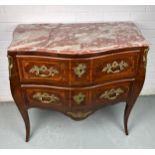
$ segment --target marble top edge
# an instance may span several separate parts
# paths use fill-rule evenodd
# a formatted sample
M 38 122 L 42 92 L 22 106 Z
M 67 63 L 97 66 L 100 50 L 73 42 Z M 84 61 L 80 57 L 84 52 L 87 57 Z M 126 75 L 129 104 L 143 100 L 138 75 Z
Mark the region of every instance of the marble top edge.
M 92 53 L 103 52 L 108 50 L 112 50 L 125 48 L 140 47 L 148 47 L 150 43 L 146 41 L 141 32 L 133 21 L 123 21 L 119 22 L 117 21 L 115 22 L 111 22 L 79 23 L 43 23 L 23 24 L 19 24 L 14 31 L 13 35 L 13 39 L 10 46 L 8 47 L 8 51 L 45 51 L 53 53 L 72 54 L 79 54 Z

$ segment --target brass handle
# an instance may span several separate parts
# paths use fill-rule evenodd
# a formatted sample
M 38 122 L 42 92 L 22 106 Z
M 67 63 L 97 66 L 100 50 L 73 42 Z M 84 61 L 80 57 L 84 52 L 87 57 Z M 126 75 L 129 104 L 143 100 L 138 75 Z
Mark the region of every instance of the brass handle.
M 73 100 L 77 103 L 76 104 L 80 105 L 85 99 L 85 95 L 84 94 L 80 92 L 81 93 L 76 94 L 78 95 L 73 96 Z
M 59 102 L 59 98 L 53 94 L 49 95 L 51 94 L 38 92 L 33 95 L 33 99 L 37 99 L 38 100 L 42 103 L 47 104 L 53 103 L 57 103 L 58 100 Z
M 13 60 L 12 56 L 8 56 L 8 60 L 9 64 L 8 66 L 9 72 L 9 78 L 11 78 L 11 71 L 13 67 Z
M 124 90 L 120 88 L 116 88 L 118 89 L 111 89 L 106 91 L 100 95 L 101 100 L 102 99 L 105 98 L 106 99 L 113 100 L 117 98 L 117 97 L 123 93 L 124 93 Z
M 29 73 L 33 73 L 36 75 L 34 76 L 41 77 L 53 77 L 57 74 L 60 72 L 55 68 L 53 67 L 48 68 L 44 65 L 40 66 L 41 67 L 34 65 L 29 71 Z
M 74 69 L 74 72 L 80 79 L 85 72 L 86 72 L 86 68 L 87 68 L 86 64 L 81 63 L 77 65 Z
M 120 62 L 114 61 L 112 63 L 108 63 L 107 65 L 103 67 L 102 72 L 111 73 L 117 73 L 122 71 L 126 68 L 128 67 L 128 63 L 122 60 Z

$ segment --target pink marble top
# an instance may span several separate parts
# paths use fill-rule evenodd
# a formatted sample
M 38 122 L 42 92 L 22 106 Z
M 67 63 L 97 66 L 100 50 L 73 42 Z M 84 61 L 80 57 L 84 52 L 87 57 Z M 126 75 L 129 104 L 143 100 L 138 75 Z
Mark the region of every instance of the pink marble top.
M 105 23 L 91 23 L 69 24 L 24 24 L 18 25 L 14 32 L 13 36 L 13 40 L 11 44 L 8 49 L 10 51 L 47 51 L 53 53 L 72 54 L 76 54 L 95 53 L 102 52 L 110 50 L 132 47 L 136 47 L 149 46 L 148 42 L 144 38 L 134 23 L 130 22 L 107 22 Z

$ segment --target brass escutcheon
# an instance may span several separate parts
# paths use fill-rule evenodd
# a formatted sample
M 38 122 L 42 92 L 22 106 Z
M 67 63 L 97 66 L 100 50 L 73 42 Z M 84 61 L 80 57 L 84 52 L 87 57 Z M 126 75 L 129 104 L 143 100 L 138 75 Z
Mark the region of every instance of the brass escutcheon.
M 81 63 L 77 65 L 74 69 L 74 72 L 80 79 L 85 72 L 86 72 L 86 68 L 87 68 L 86 64 Z
M 73 95 L 73 99 L 76 103 L 76 104 L 80 105 L 84 100 L 85 99 L 85 95 L 84 94 L 80 92 L 80 93 L 74 96 Z

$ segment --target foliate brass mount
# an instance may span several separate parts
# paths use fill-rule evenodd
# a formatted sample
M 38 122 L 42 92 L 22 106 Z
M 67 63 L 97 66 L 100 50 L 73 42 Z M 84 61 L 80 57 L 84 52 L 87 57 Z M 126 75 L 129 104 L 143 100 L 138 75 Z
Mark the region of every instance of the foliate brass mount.
M 85 99 L 85 95 L 84 94 L 80 92 L 81 93 L 76 94 L 78 95 L 73 96 L 73 100 L 74 100 L 76 104 L 80 105 Z
M 92 111 L 87 111 L 89 112 L 67 112 L 67 115 L 73 118 L 74 119 L 83 119 L 87 117 L 88 115 L 92 113 Z
M 86 68 L 87 68 L 86 64 L 81 63 L 77 65 L 74 69 L 74 72 L 80 79 L 85 72 L 86 72 Z
M 8 56 L 8 60 L 9 64 L 8 66 L 9 72 L 9 78 L 11 78 L 11 71 L 13 67 L 13 60 L 12 56 Z
M 147 65 L 147 56 L 149 49 L 150 48 L 146 48 L 144 51 L 143 57 L 144 67 L 145 69 Z
M 38 92 L 33 95 L 33 99 L 36 99 L 42 103 L 48 104 L 55 103 L 56 103 L 60 100 L 59 97 L 58 97 L 53 94 L 51 94 Z
M 113 63 L 108 63 L 107 65 L 103 67 L 102 72 L 111 73 L 117 73 L 122 71 L 126 68 L 128 67 L 128 63 L 123 60 L 119 61 L 121 62 L 115 61 L 111 62 Z
M 100 95 L 100 99 L 102 99 L 105 98 L 103 99 L 113 100 L 117 98 L 117 97 L 123 93 L 124 93 L 124 90 L 120 88 L 115 89 L 113 88 L 109 90 L 107 90 L 103 93 Z
M 55 68 L 53 67 L 48 68 L 47 66 L 43 65 L 39 67 L 39 66 L 34 65 L 29 71 L 29 73 L 35 73 L 35 76 L 40 77 L 53 77 L 57 74 L 60 72 Z

